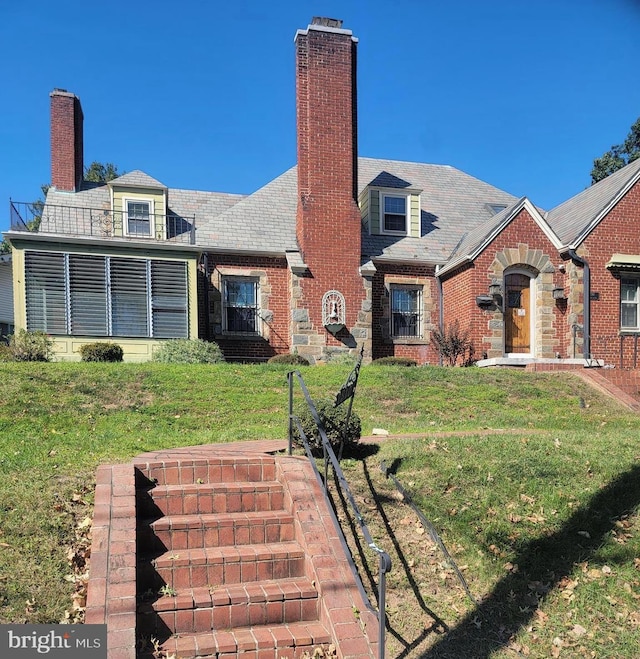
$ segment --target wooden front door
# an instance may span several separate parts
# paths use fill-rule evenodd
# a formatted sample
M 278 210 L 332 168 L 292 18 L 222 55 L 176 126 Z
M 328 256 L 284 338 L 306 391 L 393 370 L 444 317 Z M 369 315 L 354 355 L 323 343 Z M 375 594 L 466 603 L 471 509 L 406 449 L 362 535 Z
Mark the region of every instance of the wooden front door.
M 531 353 L 530 329 L 531 323 L 530 286 L 531 280 L 528 276 L 519 274 L 507 275 L 505 282 L 505 353 Z

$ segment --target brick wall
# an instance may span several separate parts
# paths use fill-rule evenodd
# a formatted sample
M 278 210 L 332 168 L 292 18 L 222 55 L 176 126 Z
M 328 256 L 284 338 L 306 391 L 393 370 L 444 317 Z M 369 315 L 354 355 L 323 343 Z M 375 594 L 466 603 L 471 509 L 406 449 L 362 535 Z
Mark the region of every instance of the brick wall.
M 378 264 L 376 273 L 372 282 L 372 340 L 373 346 L 372 355 L 374 359 L 389 356 L 405 357 L 416 360 L 420 364 L 438 364 L 438 354 L 432 343 L 431 336 L 432 329 L 438 326 L 438 290 L 433 267 L 389 264 Z M 421 339 L 393 339 L 390 335 L 390 304 L 389 287 L 391 283 L 422 286 L 423 308 L 423 335 Z
M 564 330 L 566 323 L 566 304 L 553 299 L 553 287 L 565 285 L 565 275 L 558 269 L 562 261 L 557 250 L 540 229 L 527 210 L 523 209 L 481 254 L 476 259 L 474 263 L 461 267 L 457 272 L 447 275 L 443 281 L 445 325 L 458 318 L 461 329 L 468 329 L 473 342 L 476 358 L 489 357 L 502 357 L 504 348 L 504 318 L 501 308 L 496 305 L 484 311 L 476 305 L 476 296 L 487 294 L 489 285 L 493 279 L 501 279 L 511 270 L 527 272 L 536 279 L 535 320 L 535 330 L 533 340 L 537 357 L 554 357 L 559 353 L 566 358 L 568 348 Z
M 607 215 L 592 232 L 576 252 L 588 261 L 591 273 L 591 294 L 598 294 L 599 300 L 591 299 L 591 353 L 594 358 L 604 359 L 606 363 L 625 368 L 634 367 L 640 363 L 637 351 L 637 342 L 633 336 L 626 337 L 621 340 L 619 335 L 620 323 L 620 278 L 605 267 L 614 253 L 633 255 L 640 255 L 640 182 L 635 184 L 623 198 Z
M 79 99 L 75 95 L 64 90 L 57 89 L 50 93 L 51 105 L 51 127 L 50 131 L 51 141 L 51 184 L 59 190 L 70 191 L 76 191 L 79 187 L 83 177 L 83 115 Z
M 285 258 L 226 256 L 208 254 L 208 315 L 209 339 L 214 339 L 220 346 L 226 358 L 232 360 L 241 358 L 250 361 L 263 361 L 273 355 L 289 352 L 290 310 L 290 279 L 291 275 Z M 255 278 L 259 280 L 259 287 L 262 336 L 242 336 L 225 334 L 222 330 L 222 278 L 226 275 L 241 276 Z

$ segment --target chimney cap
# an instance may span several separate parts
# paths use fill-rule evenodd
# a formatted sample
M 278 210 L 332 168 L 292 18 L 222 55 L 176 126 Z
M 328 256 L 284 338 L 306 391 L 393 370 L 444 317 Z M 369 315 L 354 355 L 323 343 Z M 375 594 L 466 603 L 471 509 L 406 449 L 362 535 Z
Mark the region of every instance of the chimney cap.
M 341 19 L 335 19 L 327 17 L 322 17 L 316 16 L 312 18 L 311 25 L 317 25 L 325 27 L 336 28 L 341 29 L 343 22 Z
M 73 93 L 69 92 L 65 89 L 61 88 L 54 88 L 52 92 L 50 92 L 50 97 L 57 96 L 61 96 L 75 98 L 79 98 Z

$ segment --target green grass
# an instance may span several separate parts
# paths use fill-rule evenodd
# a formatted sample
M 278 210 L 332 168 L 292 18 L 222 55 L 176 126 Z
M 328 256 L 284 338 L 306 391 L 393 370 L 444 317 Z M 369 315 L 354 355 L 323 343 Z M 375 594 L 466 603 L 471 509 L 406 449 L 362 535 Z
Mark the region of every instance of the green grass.
M 531 374 L 510 370 L 414 368 L 365 366 L 362 370 L 354 408 L 361 416 L 364 435 L 381 426 L 393 433 L 415 433 L 417 438 L 382 442 L 378 455 L 343 462 L 359 499 L 365 501 L 366 516 L 379 543 L 393 548 L 394 570 L 390 576 L 393 656 L 508 657 L 516 651 L 537 657 L 560 656 L 633 656 L 640 640 L 639 569 L 635 557 L 640 555 L 635 511 L 640 500 L 640 485 L 636 484 L 640 419 L 567 374 Z M 98 464 L 128 460 L 141 452 L 177 446 L 256 439 L 285 439 L 287 424 L 287 366 L 123 364 L 4 364 L 0 364 L 0 575 L 0 622 L 56 622 L 70 608 L 74 585 L 64 578 L 71 572 L 67 554 L 76 541 L 75 524 L 91 514 L 93 479 Z M 379 470 L 380 459 L 396 464 L 398 476 L 437 528 L 482 603 L 476 610 L 464 597 L 439 555 L 414 528 L 414 523 Z M 349 364 L 300 368 L 314 399 L 334 394 L 350 372 Z M 415 594 L 452 630 L 439 638 L 423 632 L 432 622 Z M 394 521 L 388 529 L 381 511 Z M 616 649 L 606 650 L 613 634 Z

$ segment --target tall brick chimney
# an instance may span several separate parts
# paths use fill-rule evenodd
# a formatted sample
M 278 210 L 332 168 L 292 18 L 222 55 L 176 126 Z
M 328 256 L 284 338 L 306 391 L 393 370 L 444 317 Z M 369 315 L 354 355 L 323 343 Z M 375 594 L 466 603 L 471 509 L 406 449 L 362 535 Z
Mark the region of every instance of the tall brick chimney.
M 296 236 L 303 259 L 309 269 L 309 276 L 301 281 L 303 297 L 302 305 L 309 311 L 309 319 L 317 330 L 323 327 L 320 316 L 322 295 L 329 290 L 338 290 L 345 296 L 347 313 L 346 323 L 348 330 L 355 325 L 364 295 L 363 282 L 359 272 L 361 261 L 361 216 L 357 202 L 357 195 L 356 39 L 350 30 L 342 29 L 342 21 L 325 18 L 314 18 L 306 30 L 299 30 L 296 35 L 296 69 L 298 161 L 298 202 L 296 224 Z
M 83 177 L 83 114 L 79 98 L 63 89 L 55 89 L 50 93 L 51 105 L 51 183 L 57 190 L 68 191 L 77 191 L 80 187 Z

